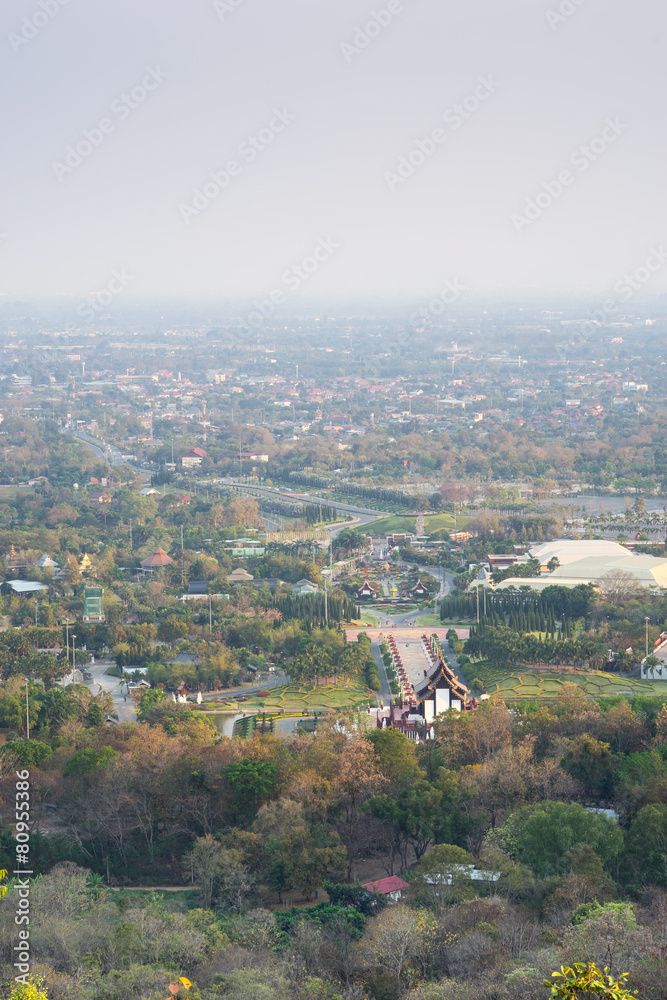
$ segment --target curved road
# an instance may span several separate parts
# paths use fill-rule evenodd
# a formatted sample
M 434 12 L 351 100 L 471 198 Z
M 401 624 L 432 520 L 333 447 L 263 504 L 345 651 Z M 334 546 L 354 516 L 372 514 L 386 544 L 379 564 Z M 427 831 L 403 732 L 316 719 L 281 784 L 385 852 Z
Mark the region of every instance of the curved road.
M 89 435 L 84 431 L 75 430 L 69 431 L 63 429 L 62 433 L 70 433 L 89 448 L 102 460 L 113 466 L 124 464 L 122 458 L 122 454 L 116 447 L 105 442 L 100 439 L 96 439 Z M 103 444 L 107 450 L 106 455 L 99 444 Z
M 220 479 L 220 485 L 231 487 L 255 497 L 274 497 L 292 502 L 297 501 L 328 506 L 344 514 L 351 515 L 351 519 L 341 524 L 324 526 L 324 530 L 331 539 L 344 529 L 355 528 L 361 525 L 369 524 L 379 519 L 390 516 L 387 512 L 379 511 L 331 500 L 326 500 L 308 493 L 298 493 L 276 488 L 242 484 L 230 479 Z M 280 528 L 279 522 L 268 516 L 262 515 L 267 523 Z
M 114 707 L 120 722 L 136 721 L 137 717 L 135 705 L 131 698 L 127 698 L 123 693 L 119 678 L 114 677 L 106 674 L 107 667 L 116 666 L 113 660 L 98 660 L 93 664 L 86 666 L 93 678 L 92 682 L 88 682 L 92 692 L 98 694 L 105 691 L 111 694 L 114 702 Z
M 304 501 L 313 504 L 321 504 L 348 513 L 352 513 L 360 515 L 368 515 L 368 521 L 375 520 L 386 517 L 391 516 L 388 512 L 381 511 L 327 499 L 306 492 L 300 493 L 274 487 L 265 487 L 252 484 L 243 484 L 230 479 L 220 479 L 220 484 L 260 495 L 278 497 L 282 499 Z

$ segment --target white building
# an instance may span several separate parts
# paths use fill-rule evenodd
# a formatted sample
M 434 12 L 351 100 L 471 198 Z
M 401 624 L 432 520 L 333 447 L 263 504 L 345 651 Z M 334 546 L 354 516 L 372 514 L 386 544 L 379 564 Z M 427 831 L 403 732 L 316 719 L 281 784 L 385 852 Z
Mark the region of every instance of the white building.
M 565 540 L 561 539 L 532 547 L 529 552 L 530 557 L 539 560 L 542 572 L 539 576 L 524 578 L 510 578 L 499 584 L 497 589 L 526 586 L 539 591 L 550 585 L 572 587 L 583 584 L 603 586 L 605 578 L 612 574 L 626 574 L 633 579 L 636 585 L 647 589 L 651 587 L 667 588 L 667 559 L 631 552 L 617 542 L 600 540 Z M 548 563 L 554 558 L 558 559 L 560 565 L 552 573 L 547 570 Z

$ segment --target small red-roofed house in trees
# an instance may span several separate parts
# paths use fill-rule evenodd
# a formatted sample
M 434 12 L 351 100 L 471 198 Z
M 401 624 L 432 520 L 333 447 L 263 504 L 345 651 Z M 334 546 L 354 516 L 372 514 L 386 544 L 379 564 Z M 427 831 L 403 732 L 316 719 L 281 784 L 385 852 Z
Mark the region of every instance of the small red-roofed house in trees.
M 372 893 L 385 896 L 390 902 L 399 902 L 404 892 L 409 888 L 409 884 L 397 876 L 392 876 L 373 882 L 369 882 L 361 887 Z

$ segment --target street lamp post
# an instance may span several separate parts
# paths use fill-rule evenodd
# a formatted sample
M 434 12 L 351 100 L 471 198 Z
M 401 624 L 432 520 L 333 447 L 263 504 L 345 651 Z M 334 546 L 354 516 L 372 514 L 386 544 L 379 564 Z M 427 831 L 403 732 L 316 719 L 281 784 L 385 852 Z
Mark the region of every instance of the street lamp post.
M 645 640 L 646 658 L 649 655 L 648 650 L 648 633 L 649 617 L 645 617 Z
M 66 628 L 66 651 L 68 667 L 69 672 L 69 620 L 66 620 L 65 624 Z M 63 681 L 63 687 L 64 685 L 64 679 Z
M 74 633 L 72 636 L 72 684 L 76 683 L 75 682 L 75 672 L 76 668 L 75 663 L 75 642 L 76 636 Z
M 30 730 L 29 707 L 28 677 L 25 677 L 26 703 L 26 736 L 28 741 L 30 738 Z

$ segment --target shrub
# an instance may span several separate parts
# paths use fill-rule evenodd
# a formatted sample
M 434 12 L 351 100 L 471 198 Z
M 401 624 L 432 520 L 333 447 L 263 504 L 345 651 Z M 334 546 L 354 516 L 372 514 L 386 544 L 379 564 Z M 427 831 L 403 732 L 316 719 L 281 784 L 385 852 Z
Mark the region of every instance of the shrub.
M 48 1000 L 47 995 L 42 989 L 43 979 L 32 979 L 29 983 L 25 984 L 21 983 L 16 983 L 10 995 L 10 1000 Z

